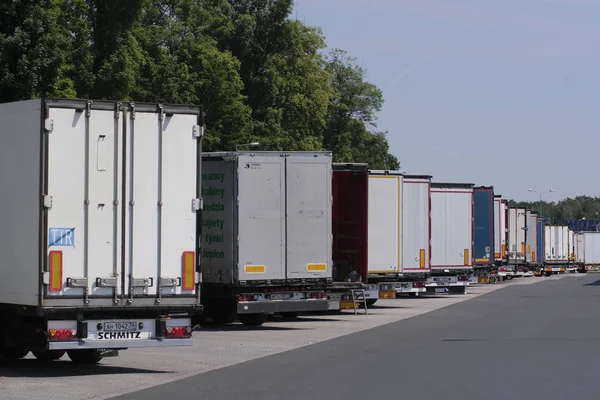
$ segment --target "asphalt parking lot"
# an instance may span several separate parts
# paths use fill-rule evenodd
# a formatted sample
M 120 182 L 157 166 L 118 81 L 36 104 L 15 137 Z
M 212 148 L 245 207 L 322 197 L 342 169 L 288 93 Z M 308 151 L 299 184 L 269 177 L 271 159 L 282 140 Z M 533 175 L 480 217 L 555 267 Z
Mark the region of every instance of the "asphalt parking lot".
M 365 316 L 362 309 L 357 316 L 351 311 L 331 315 L 302 317 L 292 321 L 274 321 L 257 328 L 250 328 L 237 324 L 221 327 L 207 325 L 194 333 L 195 345 L 189 348 L 135 349 L 125 351 L 118 357 L 105 359 L 97 366 L 78 366 L 71 364 L 67 357 L 55 362 L 45 363 L 36 360 L 30 355 L 25 359 L 10 363 L 5 361 L 0 364 L 0 399 L 38 399 L 59 398 L 63 400 L 78 399 L 105 399 L 181 379 L 246 361 L 294 349 L 412 317 L 475 298 L 511 285 L 530 285 L 558 279 L 567 279 L 578 274 L 565 275 L 539 278 L 535 277 L 516 279 L 510 282 L 490 285 L 473 285 L 467 295 L 441 295 L 378 301 Z

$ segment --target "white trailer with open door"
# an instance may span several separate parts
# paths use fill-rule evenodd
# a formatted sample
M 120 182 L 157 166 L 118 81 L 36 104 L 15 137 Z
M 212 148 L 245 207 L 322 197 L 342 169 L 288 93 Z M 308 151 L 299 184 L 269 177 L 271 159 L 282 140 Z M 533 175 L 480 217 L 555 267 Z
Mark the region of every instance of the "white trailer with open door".
M 200 249 L 200 234 L 202 108 L 198 106 L 179 106 L 80 100 L 39 99 L 0 105 L 0 190 L 3 195 L 3 205 L 0 209 L 0 223 L 4 228 L 0 236 L 0 319 L 2 323 L 0 351 L 4 357 L 22 358 L 30 351 L 39 359 L 58 359 L 66 352 L 74 362 L 97 363 L 102 357 L 130 347 L 183 346 L 192 345 L 191 315 L 201 311 L 196 260 Z

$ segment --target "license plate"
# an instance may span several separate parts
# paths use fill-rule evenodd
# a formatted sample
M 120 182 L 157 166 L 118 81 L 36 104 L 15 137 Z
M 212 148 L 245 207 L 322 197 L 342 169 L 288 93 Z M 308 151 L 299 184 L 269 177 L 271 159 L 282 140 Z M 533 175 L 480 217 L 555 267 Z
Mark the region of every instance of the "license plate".
M 103 330 L 109 332 L 133 332 L 138 330 L 138 325 L 137 321 L 118 321 L 116 322 L 104 322 L 103 326 Z
M 451 282 L 452 280 L 452 278 L 448 278 L 450 277 L 446 278 L 434 278 L 434 282 L 444 282 L 442 283 Z
M 283 300 L 290 299 L 290 295 L 289 294 L 281 293 L 279 294 L 271 294 L 271 299 L 274 300 Z
M 446 288 L 435 288 L 435 293 L 445 293 L 449 290 Z

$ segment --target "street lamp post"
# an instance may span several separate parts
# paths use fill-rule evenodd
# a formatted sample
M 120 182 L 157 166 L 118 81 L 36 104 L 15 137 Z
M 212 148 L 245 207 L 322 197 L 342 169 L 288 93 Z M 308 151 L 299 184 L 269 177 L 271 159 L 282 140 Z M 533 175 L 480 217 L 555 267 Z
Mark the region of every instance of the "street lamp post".
M 547 190 L 549 191 L 542 192 L 536 191 L 530 188 L 526 190 L 530 192 L 537 193 L 539 196 L 539 205 L 540 209 L 539 212 L 541 217 L 543 218 L 543 214 L 542 210 L 543 206 L 542 199 L 542 195 L 545 194 L 554 192 L 554 190 L 552 189 Z
M 239 144 L 235 145 L 236 152 L 239 151 L 239 147 L 241 146 L 245 146 L 254 147 L 258 146 L 261 144 L 258 142 L 249 142 L 251 143 L 247 143 Z

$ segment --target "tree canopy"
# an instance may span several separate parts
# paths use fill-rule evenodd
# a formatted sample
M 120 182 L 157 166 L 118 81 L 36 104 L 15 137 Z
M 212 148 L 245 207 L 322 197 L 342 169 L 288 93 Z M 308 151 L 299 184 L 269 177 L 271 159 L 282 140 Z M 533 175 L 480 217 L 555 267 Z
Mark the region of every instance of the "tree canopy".
M 568 221 L 573 221 L 582 219 L 593 220 L 600 220 L 600 198 L 596 197 L 582 196 L 578 196 L 574 198 L 568 198 L 555 202 L 536 201 L 532 202 L 527 202 L 511 200 L 507 203 L 511 206 L 525 207 L 531 210 L 539 211 L 543 217 L 549 218 L 552 223 L 557 224 L 564 224 Z
M 332 151 L 336 162 L 366 162 L 374 169 L 399 169 L 398 159 L 390 153 L 386 133 L 377 130 L 377 114 L 383 106 L 383 93 L 366 79 L 366 72 L 342 50 L 328 48 L 322 31 L 290 17 L 295 6 L 292 0 L 52 0 L 16 0 L 0 3 L 0 103 L 42 97 L 84 98 L 192 104 L 202 104 L 206 112 L 206 151 L 233 150 L 236 144 L 259 141 L 261 150 L 286 150 Z

